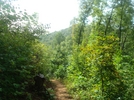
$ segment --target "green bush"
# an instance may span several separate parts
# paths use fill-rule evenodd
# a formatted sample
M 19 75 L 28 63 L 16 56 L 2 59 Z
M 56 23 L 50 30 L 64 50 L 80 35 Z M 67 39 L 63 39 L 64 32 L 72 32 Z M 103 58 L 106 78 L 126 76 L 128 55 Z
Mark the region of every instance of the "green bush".
M 29 84 L 33 84 L 33 77 L 39 72 L 43 70 L 47 70 L 43 67 L 48 66 L 48 56 L 46 52 L 46 47 L 37 40 L 39 35 L 44 32 L 45 32 L 35 19 L 34 16 L 29 16 L 26 12 L 22 13 L 21 12 L 22 16 L 15 12 L 15 9 L 11 6 L 8 4 L 11 2 L 0 1 L 0 7 L 2 7 L 2 9 L 0 13 L 0 99 L 4 100 L 8 100 L 10 97 L 10 100 L 19 100 L 19 98 L 27 96 L 26 92 Z M 24 25 L 19 25 L 19 23 L 23 24 Z M 30 98 L 30 95 L 27 97 Z

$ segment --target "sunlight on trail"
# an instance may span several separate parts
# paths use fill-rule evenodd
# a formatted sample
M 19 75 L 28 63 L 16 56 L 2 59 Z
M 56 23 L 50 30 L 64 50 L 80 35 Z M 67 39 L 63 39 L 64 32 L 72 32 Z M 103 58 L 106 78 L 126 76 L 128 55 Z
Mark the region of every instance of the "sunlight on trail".
M 57 96 L 56 100 L 73 100 L 73 98 L 67 93 L 67 89 L 66 89 L 65 85 L 64 85 L 58 80 L 51 80 L 51 81 L 53 85 L 53 87 L 55 91 L 56 96 Z

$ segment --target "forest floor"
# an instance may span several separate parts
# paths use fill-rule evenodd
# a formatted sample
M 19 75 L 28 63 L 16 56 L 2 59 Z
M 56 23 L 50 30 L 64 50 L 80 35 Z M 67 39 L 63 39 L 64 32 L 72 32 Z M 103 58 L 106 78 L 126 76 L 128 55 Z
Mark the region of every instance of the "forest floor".
M 73 100 L 73 98 L 68 94 L 67 89 L 63 83 L 59 80 L 52 79 L 54 80 L 51 80 L 52 85 L 55 92 L 56 98 L 56 100 Z

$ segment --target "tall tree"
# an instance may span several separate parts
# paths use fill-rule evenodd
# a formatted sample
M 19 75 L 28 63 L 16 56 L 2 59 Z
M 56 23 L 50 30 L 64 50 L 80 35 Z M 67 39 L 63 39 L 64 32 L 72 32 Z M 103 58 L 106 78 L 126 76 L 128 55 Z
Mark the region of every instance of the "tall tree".
M 123 70 L 122 71 L 123 66 L 119 66 L 120 63 L 122 65 L 123 62 L 118 62 L 115 67 L 115 63 L 114 60 L 117 55 L 120 59 L 122 54 L 123 57 L 125 53 L 126 54 L 129 54 L 130 51 L 132 55 L 133 53 L 129 50 L 134 46 L 129 43 L 133 43 L 133 41 L 131 37 L 133 37 L 133 13 L 134 15 L 133 1 L 131 0 L 80 0 L 80 14 L 78 23 L 73 26 L 77 28 L 74 28 L 73 35 L 76 41 L 74 41 L 80 45 L 83 41 L 85 43 L 85 39 L 83 39 L 83 35 L 79 34 L 80 27 L 77 27 L 82 25 L 82 29 L 83 29 L 82 33 L 86 33 L 85 29 L 90 25 L 91 30 L 89 34 L 90 34 L 89 39 L 87 43 L 87 45 L 81 45 L 83 49 L 87 47 L 87 52 L 89 49 L 89 58 L 86 58 L 85 55 L 81 56 L 82 52 L 80 47 L 74 46 L 74 55 L 71 57 L 73 58 L 72 63 L 68 70 L 69 70 L 71 78 L 73 78 L 71 74 L 73 73 L 75 75 L 76 82 L 75 80 L 74 85 L 78 80 L 80 76 L 88 78 L 90 78 L 90 76 L 86 76 L 82 74 L 84 69 L 88 68 L 94 72 L 95 71 L 94 76 L 93 74 L 95 80 L 99 80 L 97 85 L 96 83 L 96 88 L 100 87 L 102 100 L 105 99 L 110 99 L 110 100 L 122 98 L 123 100 L 129 97 L 127 96 L 123 96 L 123 93 L 127 94 L 127 91 L 126 86 L 128 86 L 125 81 L 125 75 L 121 78 Z M 92 21 L 91 23 L 87 23 L 88 17 L 92 17 Z M 90 59 L 89 62 L 89 67 L 86 63 L 83 59 Z M 88 44 L 89 46 L 91 41 L 92 45 L 92 46 L 88 48 Z M 98 38 L 92 38 L 95 40 L 92 40 L 91 36 L 96 37 Z M 80 43 L 79 41 L 79 37 L 82 38 Z M 129 72 L 129 68 L 125 69 Z M 94 60 L 91 60 L 92 57 L 94 57 Z M 84 73 L 88 73 L 85 70 Z M 93 78 L 89 80 L 93 81 Z M 123 92 L 121 94 L 120 91 L 122 91 Z M 121 90 L 124 88 L 124 91 Z M 90 50 L 90 48 L 94 48 Z M 80 88 L 82 87 L 77 87 Z M 92 87 L 91 90 L 93 89 Z
M 11 2 L 7 2 L 4 0 L 0 0 L 0 49 L 1 47 L 0 54 L 0 98 L 1 100 L 5 100 L 9 99 L 12 100 L 19 100 L 20 98 L 27 99 L 27 98 L 31 99 L 32 98 L 27 96 L 32 94 L 26 92 L 26 86 L 27 88 L 29 84 L 32 84 L 30 79 L 33 79 L 33 76 L 40 71 L 44 70 L 46 69 L 42 67 L 45 66 L 49 63 L 44 59 L 47 59 L 48 55 L 43 52 L 47 50 L 46 49 L 37 39 L 40 34 L 45 33 L 44 28 L 39 26 L 40 25 L 33 16 L 28 15 L 26 12 L 22 12 L 21 14 L 16 12 L 14 7 L 9 3 Z

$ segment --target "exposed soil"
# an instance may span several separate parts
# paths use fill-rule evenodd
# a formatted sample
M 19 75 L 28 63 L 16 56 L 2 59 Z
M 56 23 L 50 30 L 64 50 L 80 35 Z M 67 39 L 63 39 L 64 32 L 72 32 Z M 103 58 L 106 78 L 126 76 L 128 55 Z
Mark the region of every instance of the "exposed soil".
M 56 100 L 73 100 L 73 98 L 69 95 L 65 86 L 66 85 L 64 85 L 58 80 L 51 80 L 53 86 L 54 92 L 55 90 Z

